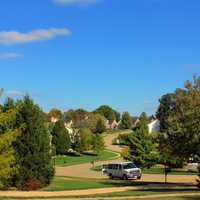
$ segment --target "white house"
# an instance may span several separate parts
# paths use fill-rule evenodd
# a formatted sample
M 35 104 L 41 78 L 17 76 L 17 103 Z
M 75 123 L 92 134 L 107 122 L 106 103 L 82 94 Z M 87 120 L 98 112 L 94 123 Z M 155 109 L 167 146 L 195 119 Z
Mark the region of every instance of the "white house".
M 155 119 L 157 120 L 155 120 L 148 124 L 149 132 L 150 133 L 155 132 L 159 132 L 160 130 L 160 124 L 159 120 Z

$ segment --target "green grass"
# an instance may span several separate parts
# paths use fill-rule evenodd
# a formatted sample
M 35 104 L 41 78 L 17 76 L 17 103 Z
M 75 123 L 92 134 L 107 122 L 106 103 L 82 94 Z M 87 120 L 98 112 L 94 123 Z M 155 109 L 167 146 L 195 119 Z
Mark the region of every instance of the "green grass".
M 114 187 L 133 186 L 137 186 L 144 185 L 147 183 L 137 182 L 132 182 L 120 180 L 107 180 L 109 179 L 103 180 L 98 180 L 81 178 L 77 178 L 59 177 L 55 177 L 51 183 L 50 185 L 45 188 L 42 189 L 42 191 L 58 191 L 73 190 L 90 189 L 107 188 Z
M 68 166 L 80 164 L 87 163 L 89 163 L 93 161 L 99 161 L 110 160 L 114 158 L 119 155 L 117 153 L 105 150 L 106 151 L 102 151 L 98 156 L 94 155 L 90 155 L 74 156 L 58 156 L 56 157 L 55 164 L 58 166 Z
M 170 173 L 168 174 L 177 175 L 196 175 L 199 173 L 192 171 L 188 171 L 180 169 L 172 169 Z M 164 168 L 158 167 L 153 167 L 149 169 L 143 169 L 143 173 L 146 174 L 163 174 L 164 172 Z
M 49 186 L 43 189 L 43 191 L 56 191 L 73 190 L 90 189 L 97 188 L 101 188 L 105 187 L 102 183 L 94 181 L 88 180 L 70 179 L 58 177 L 55 177 L 52 182 Z
M 145 183 L 137 182 L 126 181 L 114 180 L 101 180 L 87 179 L 73 178 L 59 177 L 55 177 L 51 184 L 47 187 L 41 190 L 44 191 L 53 191 L 76 190 L 86 189 L 101 188 L 118 187 L 129 186 L 141 186 L 136 190 L 132 190 L 124 192 L 116 192 L 112 193 L 95 195 L 83 196 L 79 196 L 78 191 L 76 196 L 72 196 L 60 197 L 62 199 L 69 199 L 74 198 L 79 199 L 98 198 L 96 199 L 111 198 L 114 200 L 116 197 L 116 200 L 120 197 L 124 197 L 124 200 L 129 197 L 133 197 L 133 199 L 137 199 L 137 196 L 155 195 L 164 194 L 166 195 L 166 198 L 152 198 L 155 200 L 195 200 L 200 199 L 200 190 L 197 188 L 189 186 L 164 186 L 164 185 L 157 187 L 159 186 L 149 186 Z M 167 197 L 168 194 L 187 194 L 190 193 L 196 193 L 196 196 L 190 197 Z M 8 198 L 0 197 L 0 199 L 33 199 L 35 198 Z M 46 198 L 54 200 L 54 196 Z M 45 197 L 42 197 L 41 199 L 45 199 Z M 59 197 L 55 198 L 55 199 L 59 199 Z M 147 198 L 143 200 L 147 200 L 149 198 Z M 40 198 L 36 198 L 36 199 L 40 199 Z
M 117 192 L 105 194 L 93 195 L 87 196 L 83 196 L 80 198 L 96 198 L 100 199 L 107 198 L 116 198 L 116 200 L 121 197 L 122 199 L 122 196 L 124 200 L 129 197 L 133 197 L 134 200 L 141 196 L 156 195 L 161 195 L 165 194 L 166 195 L 166 199 L 165 197 L 154 198 L 152 199 L 167 200 L 168 198 L 168 194 L 183 194 L 184 197 L 184 194 L 195 193 L 196 193 L 196 195 L 195 197 L 193 196 L 189 198 L 180 197 L 170 197 L 169 200 L 185 200 L 188 198 L 188 200 L 195 200 L 200 199 L 200 193 L 199 189 L 190 187 L 149 187 L 147 185 L 146 189 L 145 187 L 137 190 L 122 192 Z M 143 200 L 149 200 L 149 198 L 147 198 Z M 78 197 L 77 195 L 76 197 Z

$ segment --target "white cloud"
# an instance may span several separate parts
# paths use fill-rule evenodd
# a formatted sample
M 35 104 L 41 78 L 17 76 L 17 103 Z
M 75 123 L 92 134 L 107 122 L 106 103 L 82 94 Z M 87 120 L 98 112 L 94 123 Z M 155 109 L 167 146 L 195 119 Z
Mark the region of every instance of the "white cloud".
M 72 5 L 88 5 L 93 4 L 98 2 L 100 0 L 54 0 L 52 1 L 60 5 L 67 5 L 65 6 Z
M 6 60 L 13 59 L 17 59 L 23 57 L 23 55 L 22 54 L 14 53 L 0 53 L 0 60 Z
M 16 31 L 0 31 L 0 44 L 12 44 L 27 43 L 40 41 L 45 40 L 52 39 L 58 36 L 66 36 L 70 34 L 70 32 L 69 30 L 65 28 L 61 29 L 55 28 L 51 28 L 49 29 L 37 29 L 30 32 L 24 33 L 23 33 Z

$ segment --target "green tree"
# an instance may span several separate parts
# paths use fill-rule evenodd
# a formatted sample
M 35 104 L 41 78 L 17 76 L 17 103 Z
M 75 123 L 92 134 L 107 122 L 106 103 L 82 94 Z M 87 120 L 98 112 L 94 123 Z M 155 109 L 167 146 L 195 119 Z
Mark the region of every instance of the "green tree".
M 129 147 L 129 151 L 125 158 L 126 159 L 133 161 L 135 164 L 143 168 L 149 168 L 155 164 L 157 162 L 158 158 L 158 153 L 156 150 L 156 146 L 154 142 L 153 137 L 151 134 L 149 134 L 147 123 L 144 122 L 146 121 L 141 121 L 139 125 L 137 127 L 134 132 L 128 135 L 128 139 L 127 143 Z
M 159 120 L 160 124 L 160 132 L 164 133 L 165 132 L 168 130 L 168 120 L 169 116 L 173 113 L 176 103 L 176 97 L 175 93 L 168 93 L 170 94 L 163 95 L 159 101 L 160 103 L 159 107 L 156 114 L 156 118 Z
M 94 113 L 98 113 L 105 117 L 108 121 L 109 119 L 110 124 L 111 123 L 115 120 L 119 120 L 119 113 L 110 107 L 106 105 L 103 105 L 101 106 L 94 111 Z
M 66 154 L 70 147 L 70 142 L 71 144 L 69 134 L 67 130 L 64 125 L 64 122 L 61 120 L 60 120 L 56 122 L 51 133 L 52 135 L 52 144 L 55 146 L 56 150 L 56 154 L 58 155 L 62 155 Z
M 73 110 L 71 109 L 64 113 L 64 117 L 65 121 L 67 121 L 68 122 L 72 120 L 73 122 L 73 124 L 75 128 L 80 128 L 84 126 L 82 125 L 86 122 L 84 121 L 87 120 L 88 116 L 89 113 L 86 110 L 82 109 Z
M 148 124 L 149 122 L 149 118 L 145 112 L 142 112 L 139 118 L 139 120 L 143 122 L 144 123 Z
M 103 135 L 101 135 L 97 133 L 98 134 L 93 134 L 92 147 L 93 151 L 98 154 L 102 151 L 104 150 L 105 146 L 104 140 L 102 136 Z
M 198 149 L 200 149 L 200 103 L 199 105 L 200 99 L 200 78 L 195 77 L 193 82 L 186 81 L 184 89 L 177 89 L 174 93 L 172 96 L 172 100 L 167 101 L 165 108 L 170 108 L 168 112 L 166 111 L 160 114 L 161 111 L 158 111 L 158 116 L 161 121 L 161 127 L 162 125 L 161 134 L 165 139 L 164 141 L 167 146 L 168 152 L 171 156 L 171 157 L 183 162 L 188 162 L 190 159 L 195 157 L 198 152 Z M 163 108 L 162 101 L 159 109 Z M 161 140 L 160 146 L 163 145 Z
M 51 109 L 47 115 L 47 118 L 48 122 L 51 122 L 52 118 L 53 119 L 61 120 L 62 118 L 62 112 L 58 109 L 55 108 Z
M 130 129 L 132 126 L 132 119 L 129 113 L 128 112 L 124 112 L 122 116 L 120 127 L 122 129 Z
M 121 114 L 119 112 L 115 111 L 116 122 L 119 122 L 121 119 Z
M 14 178 L 16 186 L 21 189 L 25 187 L 27 182 L 29 182 L 32 180 L 36 180 L 40 182 L 44 186 L 49 184 L 54 174 L 54 171 L 51 158 L 50 149 L 50 141 L 49 137 L 48 132 L 45 126 L 45 118 L 44 114 L 40 108 L 31 100 L 29 96 L 25 96 L 24 99 L 17 102 L 17 122 L 18 126 L 24 125 L 19 136 L 14 144 L 15 154 L 18 168 L 18 172 L 15 178 Z
M 92 148 L 93 133 L 89 130 L 91 129 L 85 128 L 81 128 L 78 133 L 76 139 L 75 151 L 76 149 L 77 151 L 82 153 L 82 152 L 91 150 Z
M 5 112 L 12 109 L 15 109 L 15 103 L 13 99 L 9 97 L 8 97 L 5 102 L 2 108 L 2 111 Z
M 16 129 L 12 126 L 14 121 L 16 120 L 16 111 L 12 109 L 13 110 L 9 110 L 6 112 L 0 112 L 0 189 L 6 188 L 12 185 L 11 180 L 12 178 L 15 174 L 17 169 L 15 156 L 14 154 L 13 143 L 16 139 L 19 134 L 20 134 L 20 130 Z
M 104 121 L 101 119 L 100 118 L 97 122 L 96 127 L 96 133 L 102 133 L 106 131 L 105 121 Z

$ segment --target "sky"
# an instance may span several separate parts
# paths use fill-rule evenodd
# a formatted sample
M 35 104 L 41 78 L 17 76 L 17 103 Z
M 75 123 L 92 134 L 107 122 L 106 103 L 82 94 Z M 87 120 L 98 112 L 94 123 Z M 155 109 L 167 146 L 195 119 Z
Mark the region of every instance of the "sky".
M 0 88 L 4 88 L 4 96 L 10 96 L 14 98 L 20 98 L 27 93 L 46 111 L 54 107 L 64 110 L 72 108 L 81 108 L 92 110 L 103 104 L 109 105 L 121 112 L 128 111 L 133 115 L 138 115 L 144 111 L 150 114 L 154 114 L 159 104 L 158 100 L 163 95 L 174 90 L 179 87 L 183 87 L 185 80 L 191 80 L 194 75 L 200 75 L 200 0 L 194 0 L 65 0 L 22 0 L 18 1 L 8 0 L 1 0 L 0 5 Z

